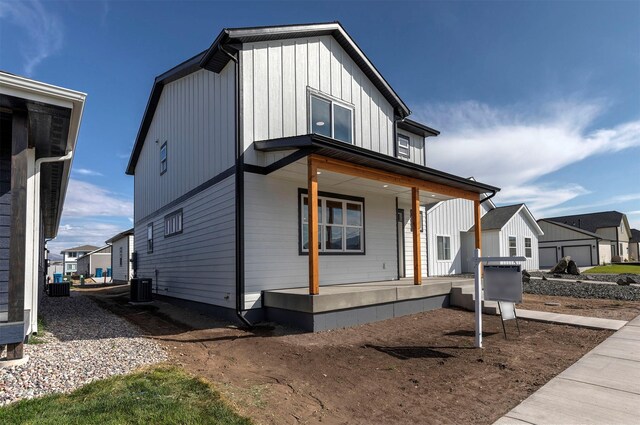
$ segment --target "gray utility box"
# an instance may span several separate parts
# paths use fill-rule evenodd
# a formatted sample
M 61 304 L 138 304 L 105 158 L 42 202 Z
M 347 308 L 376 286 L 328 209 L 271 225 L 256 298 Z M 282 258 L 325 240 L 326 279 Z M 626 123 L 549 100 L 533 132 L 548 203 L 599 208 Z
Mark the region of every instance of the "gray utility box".
M 130 286 L 130 302 L 152 302 L 152 279 L 148 278 L 132 278 Z

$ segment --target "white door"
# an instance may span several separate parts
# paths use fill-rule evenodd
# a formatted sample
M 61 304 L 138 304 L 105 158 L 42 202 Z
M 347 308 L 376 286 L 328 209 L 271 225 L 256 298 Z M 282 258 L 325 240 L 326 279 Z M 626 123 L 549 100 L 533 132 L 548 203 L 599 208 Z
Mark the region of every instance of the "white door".
M 591 245 L 582 245 L 580 246 L 567 246 L 563 247 L 563 256 L 570 256 L 572 260 L 574 260 L 578 266 L 592 266 L 591 249 Z
M 539 268 L 550 268 L 556 265 L 558 261 L 557 254 L 557 249 L 554 245 L 554 247 L 539 247 Z

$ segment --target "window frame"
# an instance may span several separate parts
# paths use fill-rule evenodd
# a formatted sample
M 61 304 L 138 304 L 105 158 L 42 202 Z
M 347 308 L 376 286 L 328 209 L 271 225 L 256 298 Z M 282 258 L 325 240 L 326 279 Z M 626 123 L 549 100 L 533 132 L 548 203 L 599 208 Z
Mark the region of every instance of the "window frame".
M 524 240 L 524 250 L 525 258 L 532 258 L 533 249 L 532 248 L 532 238 L 530 237 L 525 237 Z M 527 241 L 529 242 L 529 246 L 527 248 Z M 529 254 L 528 256 L 527 254 L 527 249 Z
M 119 247 L 119 267 L 122 267 L 123 263 L 123 246 Z
M 154 245 L 154 229 L 153 222 L 148 224 L 147 225 L 147 253 L 149 254 L 153 253 Z
M 398 133 L 396 139 L 396 157 L 400 159 L 405 159 L 410 160 L 411 158 L 411 141 L 410 137 L 403 134 Z M 407 152 L 407 155 L 401 154 L 400 147 L 400 140 L 403 139 L 407 144 L 406 148 Z
M 164 216 L 163 225 L 164 223 L 164 238 L 175 236 L 183 233 L 184 223 L 183 216 L 183 212 L 182 208 L 168 214 Z M 177 228 L 172 232 L 167 232 L 167 225 L 169 220 L 174 219 L 172 218 L 176 218 L 175 227 Z
M 164 175 L 167 171 L 168 167 L 168 145 L 167 147 L 168 142 L 166 141 L 161 145 L 159 153 L 160 157 L 160 176 Z M 164 160 L 162 154 L 162 153 L 164 149 Z
M 451 236 L 449 235 L 444 235 L 440 234 L 442 235 L 436 235 L 436 260 L 439 262 L 450 262 L 452 261 L 451 252 Z M 439 249 L 438 242 L 440 238 L 443 238 L 443 241 L 448 239 L 448 258 L 440 258 L 440 254 Z M 444 242 L 443 245 L 443 254 L 446 252 L 444 246 Z
M 365 198 L 327 192 L 318 192 L 318 199 L 322 200 L 322 222 L 319 222 L 320 228 L 319 237 L 321 245 L 319 249 L 319 255 L 366 255 L 366 241 Z M 339 225 L 332 225 L 343 229 L 343 250 L 325 250 L 325 235 L 327 225 L 332 226 L 326 223 L 326 200 L 342 202 L 343 216 L 343 223 Z M 308 256 L 309 250 L 303 248 L 303 224 L 303 199 L 308 196 L 308 189 L 298 188 L 298 254 L 301 256 Z M 346 231 L 348 227 L 361 228 L 361 250 L 346 250 Z M 346 216 L 347 206 L 348 203 L 361 205 L 362 219 L 360 226 L 348 225 Z
M 517 255 L 517 236 L 511 235 L 508 236 L 508 241 L 509 257 L 516 257 Z M 512 248 L 511 244 L 512 238 L 514 242 L 514 246 Z M 511 249 L 515 249 L 515 253 L 513 254 L 511 254 Z
M 308 115 L 307 113 L 308 134 L 317 134 L 324 137 L 328 136 L 313 132 L 313 122 L 312 117 L 313 115 L 312 98 L 315 97 L 322 101 L 328 102 L 330 105 L 330 135 L 329 137 L 335 140 L 351 145 L 355 145 L 355 139 L 356 135 L 355 130 L 355 107 L 354 105 L 314 89 L 307 87 L 307 99 Z M 351 141 L 346 141 L 335 138 L 335 120 L 334 105 L 337 105 L 351 111 L 351 130 L 350 135 Z

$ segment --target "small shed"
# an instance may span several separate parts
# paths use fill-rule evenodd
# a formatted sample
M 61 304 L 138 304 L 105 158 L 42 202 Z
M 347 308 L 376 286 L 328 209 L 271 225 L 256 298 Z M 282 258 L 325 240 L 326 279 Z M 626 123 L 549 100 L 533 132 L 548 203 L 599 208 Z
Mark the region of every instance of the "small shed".
M 131 260 L 134 247 L 134 229 L 132 228 L 119 233 L 108 240 L 104 242 L 111 245 L 111 260 L 112 278 L 114 283 L 128 283 L 133 276 L 133 270 Z
M 106 273 L 107 269 L 111 267 L 111 246 L 108 245 L 91 252 L 77 259 L 77 273 L 86 277 L 92 277 L 96 275 L 96 271 L 100 269 L 102 273 Z

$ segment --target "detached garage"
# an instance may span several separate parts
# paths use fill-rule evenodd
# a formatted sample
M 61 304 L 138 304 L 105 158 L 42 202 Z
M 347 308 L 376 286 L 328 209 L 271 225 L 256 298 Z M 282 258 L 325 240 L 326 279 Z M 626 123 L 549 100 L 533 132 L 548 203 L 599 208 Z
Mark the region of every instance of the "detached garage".
M 540 219 L 537 223 L 544 232 L 543 236 L 539 237 L 539 247 L 540 269 L 547 269 L 553 267 L 562 257 L 569 256 L 574 260 L 579 267 L 588 267 L 593 266 L 610 261 L 610 241 L 604 239 L 598 234 L 582 229 L 561 223 L 551 221 L 544 219 Z

